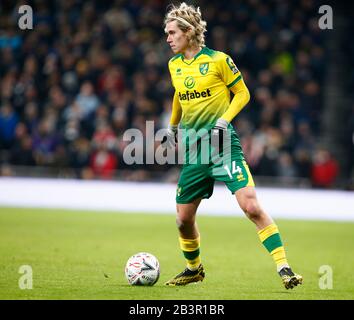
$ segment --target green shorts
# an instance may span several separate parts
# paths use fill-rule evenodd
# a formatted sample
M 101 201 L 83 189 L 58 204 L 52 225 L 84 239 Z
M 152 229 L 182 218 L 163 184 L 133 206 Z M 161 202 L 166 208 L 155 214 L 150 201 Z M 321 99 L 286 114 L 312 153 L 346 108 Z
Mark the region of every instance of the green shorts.
M 213 149 L 210 145 L 210 151 L 208 155 L 208 163 L 203 162 L 199 163 L 184 163 L 182 169 L 178 183 L 176 194 L 176 202 L 180 204 L 185 204 L 190 203 L 199 198 L 210 198 L 213 192 L 214 185 L 215 181 L 220 181 L 224 182 L 229 190 L 233 193 L 242 188 L 248 186 L 255 186 L 251 173 L 244 157 L 240 142 L 236 133 L 231 125 L 229 125 L 228 131 L 231 142 L 224 149 L 221 157 L 217 159 L 213 155 Z M 199 147 L 196 153 L 196 157 L 200 158 L 201 148 Z M 189 158 L 189 151 L 186 147 L 186 154 L 185 158 Z

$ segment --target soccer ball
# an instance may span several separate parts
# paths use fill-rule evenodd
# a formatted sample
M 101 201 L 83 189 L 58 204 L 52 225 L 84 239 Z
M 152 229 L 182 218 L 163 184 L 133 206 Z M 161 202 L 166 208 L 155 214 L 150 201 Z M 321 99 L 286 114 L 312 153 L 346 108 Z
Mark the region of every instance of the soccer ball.
M 155 256 L 149 253 L 145 252 L 141 252 L 134 255 L 129 258 L 126 264 L 125 271 L 125 275 L 127 280 L 130 285 L 135 285 L 152 286 L 158 281 L 160 273 L 160 269 L 159 262 Z

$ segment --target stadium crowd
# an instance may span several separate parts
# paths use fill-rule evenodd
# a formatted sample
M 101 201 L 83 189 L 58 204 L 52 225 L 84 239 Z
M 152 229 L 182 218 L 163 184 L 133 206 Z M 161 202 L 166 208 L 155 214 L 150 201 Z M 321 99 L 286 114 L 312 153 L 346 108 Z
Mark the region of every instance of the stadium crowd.
M 146 165 L 127 165 L 123 160 L 124 149 L 128 142 L 123 140 L 123 133 L 130 128 L 139 128 L 144 134 L 147 121 L 154 121 L 156 130 L 167 127 L 171 108 L 172 89 L 167 64 L 172 56 L 163 29 L 163 18 L 169 2 L 156 0 L 143 1 L 131 0 L 106 1 L 102 0 L 79 1 L 75 0 L 49 2 L 38 0 L 32 2 L 34 17 L 34 29 L 22 31 L 17 27 L 19 0 L 17 4 L 1 4 L 0 29 L 0 166 L 38 166 L 56 168 L 73 168 L 76 176 L 83 179 L 94 178 L 112 179 L 119 175 L 122 179 L 147 180 L 157 173 L 164 179 L 173 179 L 174 166 Z M 314 187 L 334 188 L 340 165 L 320 143 L 323 96 L 322 86 L 326 77 L 326 52 L 324 48 L 325 34 L 318 27 L 318 4 L 311 0 L 295 2 L 289 0 L 273 1 L 244 0 L 238 1 L 197 2 L 208 25 L 206 44 L 210 48 L 223 51 L 231 55 L 240 70 L 251 93 L 251 101 L 234 121 L 236 130 L 240 136 L 246 158 L 255 176 L 275 176 L 285 178 L 301 177 L 309 179 Z

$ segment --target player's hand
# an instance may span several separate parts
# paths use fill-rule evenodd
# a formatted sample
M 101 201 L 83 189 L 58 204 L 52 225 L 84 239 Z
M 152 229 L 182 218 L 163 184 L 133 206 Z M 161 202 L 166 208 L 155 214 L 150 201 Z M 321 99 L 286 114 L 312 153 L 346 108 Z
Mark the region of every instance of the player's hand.
M 177 143 L 177 132 L 178 128 L 177 125 L 169 125 L 167 129 L 167 133 L 166 134 L 163 138 L 161 142 L 161 145 L 165 148 L 175 148 L 175 147 Z
M 219 152 L 222 150 L 223 146 L 224 137 L 226 137 L 228 124 L 229 124 L 228 121 L 225 120 L 221 118 L 219 118 L 214 126 L 211 130 L 211 145 L 219 150 Z

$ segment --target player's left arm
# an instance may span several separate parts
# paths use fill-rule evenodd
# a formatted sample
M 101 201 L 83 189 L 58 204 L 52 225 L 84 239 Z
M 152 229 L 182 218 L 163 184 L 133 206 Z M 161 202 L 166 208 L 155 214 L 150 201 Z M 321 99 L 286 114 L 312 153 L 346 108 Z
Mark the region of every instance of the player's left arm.
M 241 79 L 229 89 L 233 92 L 234 96 L 228 108 L 225 113 L 220 118 L 225 120 L 229 123 L 233 120 L 242 109 L 246 106 L 250 99 L 250 94 L 248 89 L 246 85 L 243 80 L 244 79 Z
M 249 102 L 250 98 L 250 94 L 248 89 L 242 77 L 241 73 L 236 66 L 231 57 L 225 54 L 221 53 L 220 58 L 222 59 L 218 59 L 217 64 L 220 74 L 221 79 L 225 84 L 234 94 L 234 96 L 229 106 L 222 116 L 218 119 L 214 127 L 218 129 L 226 130 L 228 125 L 245 106 Z

